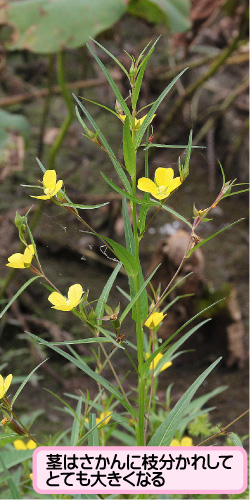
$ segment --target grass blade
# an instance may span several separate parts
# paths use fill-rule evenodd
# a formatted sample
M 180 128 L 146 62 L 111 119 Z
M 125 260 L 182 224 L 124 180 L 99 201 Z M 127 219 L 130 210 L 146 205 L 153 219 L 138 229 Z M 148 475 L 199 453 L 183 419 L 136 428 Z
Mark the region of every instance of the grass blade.
M 20 387 L 18 389 L 12 399 L 11 405 L 13 406 L 18 396 L 22 390 L 23 388 L 31 377 L 36 370 L 44 363 L 48 360 L 48 358 L 44 360 L 32 370 L 22 383 Z

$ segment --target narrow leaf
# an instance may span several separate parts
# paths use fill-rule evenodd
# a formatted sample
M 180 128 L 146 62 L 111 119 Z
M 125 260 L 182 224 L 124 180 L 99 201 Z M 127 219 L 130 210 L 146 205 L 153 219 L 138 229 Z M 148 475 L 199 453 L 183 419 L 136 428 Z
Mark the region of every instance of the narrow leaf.
M 134 255 L 134 240 L 132 228 L 131 223 L 128 212 L 127 202 L 125 197 L 123 197 L 122 204 L 122 209 L 124 225 L 125 238 L 126 242 L 126 247 L 129 252 L 133 255 Z
M 105 75 L 114 93 L 124 112 L 129 119 L 130 115 L 131 117 L 129 109 L 118 88 L 110 74 L 104 65 L 96 54 L 92 49 L 89 44 L 86 44 L 89 50 L 92 54 L 100 67 Z
M 12 399 L 11 405 L 13 406 L 18 396 L 22 390 L 33 374 L 40 366 L 48 360 L 48 357 L 47 359 L 43 360 L 40 364 L 33 369 L 25 379 L 14 395 Z
M 81 109 L 89 121 L 96 132 L 98 132 L 98 137 L 100 140 L 105 149 L 108 151 L 110 159 L 126 190 L 131 193 L 131 187 L 126 175 L 118 161 L 114 153 L 109 144 L 102 133 L 101 132 L 95 121 L 89 113 L 85 107 L 79 99 L 73 94 L 73 96 Z
M 99 318 L 103 315 L 104 309 L 104 304 L 107 302 L 110 291 L 119 272 L 123 264 L 119 263 L 118 263 L 104 287 L 102 292 L 98 300 L 96 307 L 95 312 L 98 318 Z M 97 323 L 101 324 L 101 320 Z
M 63 206 L 76 208 L 78 209 L 82 209 L 87 210 L 96 209 L 104 206 L 108 204 L 109 204 L 109 202 L 105 202 L 105 203 L 94 205 L 82 205 L 70 203 L 64 203 Z
M 205 244 L 205 243 L 213 238 L 225 230 L 242 221 L 245 218 L 242 218 L 232 223 L 225 227 L 221 230 L 215 233 L 204 240 L 198 243 L 194 248 L 189 251 L 186 257 L 187 258 L 199 247 Z
M 129 119 L 126 116 L 123 126 L 123 146 L 124 162 L 127 170 L 130 175 L 130 176 L 135 172 L 136 168 L 136 161 L 135 152 L 131 136 Z
M 140 288 L 138 292 L 136 294 L 132 299 L 126 308 L 123 312 L 120 318 L 120 323 L 122 323 L 125 318 L 130 310 L 133 306 L 142 293 L 144 289 L 145 289 L 149 282 L 160 266 L 162 264 L 159 264 L 147 279 Z M 143 319 L 142 320 L 143 322 Z
M 151 438 L 148 444 L 150 446 L 169 446 L 182 419 L 188 405 L 196 392 L 206 378 L 219 362 L 222 358 L 220 357 L 205 370 L 195 381 L 188 389 L 180 399 L 171 411 L 163 422 L 158 428 Z
M 81 370 L 102 386 L 112 394 L 113 394 L 116 399 L 129 411 L 134 418 L 135 414 L 135 409 L 129 404 L 123 396 L 113 385 L 100 375 L 92 370 L 82 359 L 77 359 L 68 353 L 57 347 L 52 345 L 48 342 L 41 338 L 31 333 L 26 331 L 26 333 L 35 339 L 39 342 L 53 350 L 71 362 Z
M 3 310 L 0 315 L 0 318 L 2 318 L 5 313 L 9 308 L 12 304 L 25 289 L 34 281 L 38 278 L 40 277 L 41 278 L 40 276 L 35 276 L 26 282 L 18 291 L 11 299 L 8 304 L 7 304 Z
M 82 396 L 80 396 L 80 397 L 77 404 L 76 411 L 77 418 L 74 418 L 72 428 L 70 443 L 70 446 L 76 446 L 78 441 L 80 429 L 81 410 L 82 408 Z
M 161 103 L 165 97 L 177 81 L 187 69 L 186 67 L 182 72 L 179 73 L 166 88 L 160 95 L 156 101 L 152 106 L 141 126 L 137 134 L 135 144 L 137 148 L 140 146 L 143 136 L 155 113 Z

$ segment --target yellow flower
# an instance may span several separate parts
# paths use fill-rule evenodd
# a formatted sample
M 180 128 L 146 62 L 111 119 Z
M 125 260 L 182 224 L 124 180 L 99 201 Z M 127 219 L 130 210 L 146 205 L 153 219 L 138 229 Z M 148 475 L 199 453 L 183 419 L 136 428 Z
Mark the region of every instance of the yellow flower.
M 170 446 L 193 446 L 193 443 L 192 438 L 185 436 L 180 440 L 182 441 L 176 440 L 178 439 L 173 439 L 170 444 Z
M 97 427 L 101 427 L 109 422 L 111 418 L 111 412 L 109 411 L 105 411 L 100 414 L 100 417 L 97 417 L 96 420 Z M 86 418 L 86 422 L 89 422 L 89 420 L 90 419 Z M 100 422 L 104 419 L 105 419 L 101 424 Z
M 148 328 L 153 329 L 158 326 L 161 321 L 163 320 L 166 315 L 165 313 L 165 315 L 161 312 L 153 312 L 146 321 L 145 324 Z
M 155 172 L 155 182 L 147 178 L 143 177 L 139 179 L 137 187 L 141 190 L 149 193 L 157 199 L 160 200 L 167 198 L 173 191 L 181 185 L 181 181 L 179 177 L 174 178 L 174 172 L 172 168 L 166 168 L 158 167 Z
M 37 447 L 36 443 L 32 440 L 31 439 L 25 444 L 23 440 L 19 439 L 18 439 L 14 441 L 13 444 L 16 450 L 25 450 L 29 449 L 31 450 L 36 448 Z
M 24 252 L 24 254 L 18 253 L 16 253 L 12 255 L 8 258 L 8 264 L 6 264 L 6 266 L 14 268 L 29 268 L 33 257 L 35 253 L 33 245 L 32 244 L 27 246 Z
M 68 291 L 68 296 L 67 300 L 64 296 L 57 292 L 52 292 L 48 298 L 49 301 L 53 304 L 52 308 L 62 311 L 70 311 L 77 306 L 80 302 L 82 297 L 83 291 L 82 286 L 79 284 L 75 284 L 70 287 Z
M 49 199 L 56 195 L 61 188 L 62 188 L 63 182 L 62 180 L 56 181 L 56 171 L 54 170 L 47 170 L 44 174 L 43 179 L 44 195 L 38 196 L 31 196 L 31 197 L 44 200 Z
M 146 113 L 146 115 L 139 119 L 136 119 L 135 117 L 135 130 L 138 131 L 145 119 L 146 119 L 147 115 Z M 119 114 L 118 116 L 120 120 L 124 123 L 126 118 L 126 115 Z M 154 114 L 150 121 L 150 124 L 156 115 Z
M 162 353 L 158 353 L 155 357 L 153 361 L 151 362 L 150 367 L 151 371 L 153 368 L 154 365 L 154 370 L 161 359 L 162 359 L 163 355 Z M 164 371 L 165 370 L 173 364 L 171 363 L 173 362 L 169 361 L 165 363 L 160 370 L 160 372 Z M 150 356 L 147 352 L 146 355 L 146 360 Z
M 96 424 L 98 424 L 98 427 L 102 427 L 100 426 L 105 425 L 110 421 L 111 417 L 111 412 L 109 411 L 105 411 L 101 413 L 99 418 L 96 418 Z M 103 424 L 98 423 L 100 422 L 104 419 L 105 417 L 105 420 L 101 423 Z
M 11 375 L 13 374 L 9 374 L 4 381 L 2 375 L 0 375 L 0 399 L 4 397 L 5 394 L 8 390 L 12 381 L 13 376 Z
M 32 482 L 33 478 L 33 473 L 31 473 L 30 472 L 29 477 L 31 480 Z

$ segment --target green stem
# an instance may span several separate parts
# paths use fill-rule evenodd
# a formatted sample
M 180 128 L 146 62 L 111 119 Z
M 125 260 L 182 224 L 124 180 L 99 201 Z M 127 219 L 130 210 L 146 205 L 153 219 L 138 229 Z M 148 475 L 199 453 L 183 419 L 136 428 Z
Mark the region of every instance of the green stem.
M 64 52 L 60 51 L 57 55 L 57 76 L 59 85 L 61 90 L 61 94 L 64 100 L 68 110 L 68 114 L 61 126 L 59 133 L 53 145 L 50 150 L 49 157 L 49 169 L 54 169 L 55 161 L 57 153 L 70 126 L 73 120 L 74 116 L 74 107 L 72 101 L 71 96 L 67 89 L 65 77 L 65 73 Z

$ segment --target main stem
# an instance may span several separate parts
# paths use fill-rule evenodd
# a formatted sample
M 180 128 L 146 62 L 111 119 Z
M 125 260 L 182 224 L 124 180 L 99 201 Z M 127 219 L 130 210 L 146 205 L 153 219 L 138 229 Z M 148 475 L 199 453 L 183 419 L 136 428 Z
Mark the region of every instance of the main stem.
M 144 361 L 143 352 L 143 330 L 141 324 L 140 301 L 140 296 L 136 302 L 136 329 L 137 345 L 138 367 L 138 402 L 139 408 L 137 430 L 137 446 L 144 446 L 144 415 L 145 409 L 144 407 L 145 403 L 144 399 L 145 391 L 145 381 L 142 373 Z M 136 206 L 136 202 L 132 202 L 132 209 L 133 229 L 134 237 L 135 257 L 137 264 L 137 268 L 138 272 L 137 275 L 134 279 L 135 295 L 139 290 L 140 286 L 139 277 L 140 264 L 139 249 L 139 239 L 137 225 Z M 132 182 L 133 196 L 136 197 L 136 151 L 135 154 L 135 163 L 132 176 Z M 132 119 L 133 119 L 132 134 L 132 139 L 134 145 L 135 143 L 135 110 L 133 110 Z

